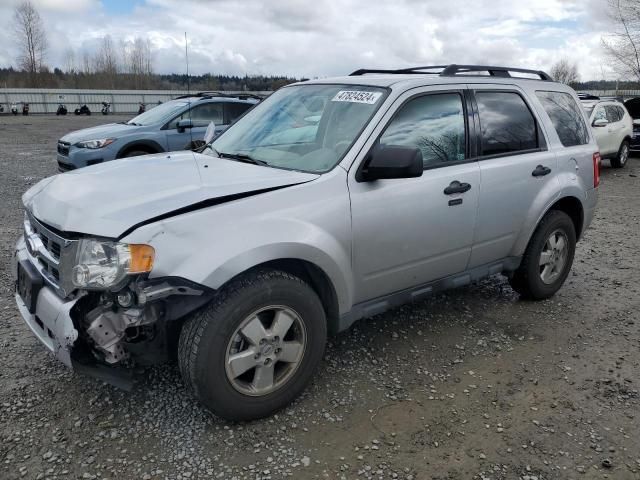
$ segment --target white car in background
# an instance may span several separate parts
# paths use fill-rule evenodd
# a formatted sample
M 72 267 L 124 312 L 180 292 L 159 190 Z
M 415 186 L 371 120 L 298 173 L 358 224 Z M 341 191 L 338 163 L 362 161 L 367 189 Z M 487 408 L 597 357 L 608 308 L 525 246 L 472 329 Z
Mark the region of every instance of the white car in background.
M 633 135 L 633 120 L 624 105 L 616 101 L 604 101 L 598 100 L 582 99 L 582 103 L 589 116 L 589 120 L 599 147 L 601 158 L 610 158 L 611 166 L 615 168 L 620 168 L 624 167 L 629 157 L 630 151 L 630 147 Z

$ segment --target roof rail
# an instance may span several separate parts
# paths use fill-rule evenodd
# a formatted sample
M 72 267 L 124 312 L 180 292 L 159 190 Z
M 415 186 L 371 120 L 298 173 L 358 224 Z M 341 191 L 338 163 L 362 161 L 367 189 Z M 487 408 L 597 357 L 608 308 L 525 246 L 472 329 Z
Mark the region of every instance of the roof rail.
M 461 65 L 451 64 L 446 65 L 422 66 L 391 70 L 379 69 L 360 69 L 351 73 L 350 76 L 358 76 L 372 73 L 389 74 L 435 74 L 441 76 L 477 76 L 473 72 L 486 72 L 487 76 L 491 76 L 507 78 L 512 78 L 511 73 L 524 73 L 538 76 L 540 80 L 549 81 L 554 81 L 545 71 L 510 67 L 491 66 L 479 65 Z
M 203 98 L 223 97 L 227 98 L 252 99 L 262 100 L 266 97 L 256 94 L 252 93 L 232 93 L 216 91 L 201 91 L 203 92 L 198 92 L 179 96 L 174 99 L 180 99 L 198 97 Z

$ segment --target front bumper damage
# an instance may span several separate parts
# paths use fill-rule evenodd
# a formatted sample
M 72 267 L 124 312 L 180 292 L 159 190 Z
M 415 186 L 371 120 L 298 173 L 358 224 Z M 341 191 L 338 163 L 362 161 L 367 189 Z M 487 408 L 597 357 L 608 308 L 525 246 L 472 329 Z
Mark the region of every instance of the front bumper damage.
M 56 358 L 71 369 L 94 376 L 121 388 L 130 389 L 132 367 L 161 363 L 171 358 L 175 349 L 182 319 L 210 300 L 214 292 L 207 288 L 180 278 L 171 277 L 158 279 L 134 278 L 118 291 L 93 292 L 89 291 L 75 291 L 66 296 L 42 275 L 42 285 L 31 308 L 16 290 L 15 298 L 18 309 L 25 322 L 35 335 Z M 21 262 L 39 276 L 38 259 L 28 249 L 25 240 L 22 236 L 17 242 L 12 264 L 13 275 L 17 286 L 18 266 Z M 124 293 L 130 301 L 123 305 L 119 298 Z

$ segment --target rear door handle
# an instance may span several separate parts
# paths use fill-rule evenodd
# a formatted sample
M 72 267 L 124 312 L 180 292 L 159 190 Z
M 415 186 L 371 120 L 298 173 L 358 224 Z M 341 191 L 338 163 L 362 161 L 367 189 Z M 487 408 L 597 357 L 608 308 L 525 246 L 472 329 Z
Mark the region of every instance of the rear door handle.
M 551 173 L 551 169 L 547 167 L 542 165 L 538 165 L 532 172 L 532 176 L 536 177 L 543 176 L 547 175 L 547 174 Z
M 449 186 L 444 189 L 444 194 L 449 195 L 459 193 L 463 193 L 468 191 L 471 189 L 471 185 L 467 183 L 462 183 L 456 180 L 456 181 L 451 182 Z

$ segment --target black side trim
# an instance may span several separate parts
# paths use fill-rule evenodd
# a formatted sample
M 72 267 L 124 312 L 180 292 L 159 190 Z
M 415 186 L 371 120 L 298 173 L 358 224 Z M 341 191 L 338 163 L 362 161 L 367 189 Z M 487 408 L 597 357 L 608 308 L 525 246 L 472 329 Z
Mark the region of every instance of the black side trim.
M 423 300 L 432 295 L 439 292 L 463 286 L 494 274 L 515 271 L 521 263 L 521 257 L 508 257 L 502 260 L 479 266 L 472 269 L 431 282 L 362 302 L 353 306 L 350 311 L 339 317 L 338 332 L 348 329 L 355 321 L 383 313 L 388 310 L 406 304 Z
M 165 213 L 148 219 L 138 223 L 130 227 L 118 236 L 116 240 L 120 240 L 135 230 L 143 226 L 172 217 L 180 215 L 202 209 L 253 196 L 278 190 L 300 184 L 300 183 L 291 184 L 268 188 L 248 192 L 244 192 L 205 200 L 174 210 Z

